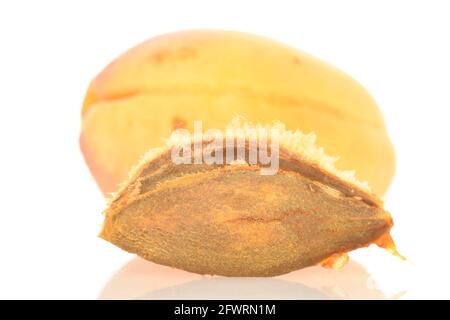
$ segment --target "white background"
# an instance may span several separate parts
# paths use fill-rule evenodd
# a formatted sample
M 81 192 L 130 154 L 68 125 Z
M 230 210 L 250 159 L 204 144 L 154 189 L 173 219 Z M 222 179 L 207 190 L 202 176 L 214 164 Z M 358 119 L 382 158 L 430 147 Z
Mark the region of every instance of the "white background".
M 210 1 L 71 1 L 0 1 L 0 12 L 0 298 L 83 298 L 112 297 L 133 298 L 145 294 L 151 297 L 219 297 L 239 295 L 240 288 L 249 288 L 245 297 L 285 297 L 314 297 L 300 286 L 293 290 L 285 288 L 288 280 L 335 298 L 450 298 L 449 258 L 450 209 L 449 171 L 450 61 L 450 8 L 447 1 L 270 1 L 240 1 L 235 3 L 228 1 L 221 3 Z M 393 215 L 396 224 L 392 232 L 399 249 L 409 260 L 405 263 L 377 248 L 362 249 L 351 254 L 354 262 L 340 271 L 323 271 L 317 268 L 310 268 L 287 276 L 285 280 L 274 283 L 269 280 L 232 280 L 201 278 L 198 285 L 170 287 L 199 277 L 141 261 L 96 237 L 102 222 L 101 212 L 106 203 L 86 168 L 78 146 L 81 102 L 89 81 L 111 60 L 130 47 L 156 34 L 190 28 L 217 28 L 251 32 L 270 37 L 304 50 L 335 65 L 360 81 L 376 98 L 385 116 L 390 136 L 396 148 L 398 163 L 396 178 L 386 198 L 386 207 Z M 127 266 L 120 274 L 115 273 L 128 262 Z

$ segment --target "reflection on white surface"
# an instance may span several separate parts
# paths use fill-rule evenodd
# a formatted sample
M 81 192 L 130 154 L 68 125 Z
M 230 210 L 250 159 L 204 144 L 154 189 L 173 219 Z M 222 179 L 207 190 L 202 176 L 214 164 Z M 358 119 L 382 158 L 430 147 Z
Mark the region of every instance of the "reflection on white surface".
M 203 276 L 155 264 L 139 258 L 134 258 L 115 274 L 108 282 L 99 295 L 99 299 L 383 299 L 387 298 L 364 268 L 355 261 L 351 261 L 343 268 L 339 270 L 332 270 L 319 267 L 311 267 L 273 278 L 232 278 L 213 276 Z

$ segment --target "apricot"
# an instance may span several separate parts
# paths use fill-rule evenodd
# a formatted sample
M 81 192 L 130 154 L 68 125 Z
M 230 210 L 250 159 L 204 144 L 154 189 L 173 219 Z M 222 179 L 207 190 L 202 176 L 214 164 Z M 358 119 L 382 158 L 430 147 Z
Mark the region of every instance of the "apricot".
M 88 166 L 103 192 L 114 192 L 121 181 L 125 180 L 130 169 L 148 149 L 162 145 L 162 137 L 168 137 L 173 129 L 182 127 L 192 131 L 194 120 L 202 120 L 204 129 L 214 128 L 223 129 L 236 113 L 253 122 L 264 123 L 279 120 L 292 130 L 299 128 L 304 132 L 314 132 L 317 136 L 317 145 L 323 146 L 328 154 L 340 157 L 335 166 L 340 169 L 354 169 L 359 180 L 368 181 L 374 192 L 380 196 L 385 193 L 394 175 L 395 159 L 393 148 L 387 134 L 383 118 L 374 100 L 364 88 L 349 76 L 335 68 L 303 52 L 277 42 L 254 35 L 225 31 L 194 30 L 178 32 L 153 38 L 129 50 L 106 67 L 90 84 L 83 105 L 80 145 Z

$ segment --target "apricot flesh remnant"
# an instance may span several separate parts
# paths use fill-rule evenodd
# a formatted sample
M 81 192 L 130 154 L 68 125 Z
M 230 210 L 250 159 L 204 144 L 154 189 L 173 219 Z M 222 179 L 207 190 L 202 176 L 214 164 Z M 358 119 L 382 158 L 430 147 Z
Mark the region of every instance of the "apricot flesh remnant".
M 123 249 L 154 262 L 202 274 L 212 274 L 230 276 L 273 276 L 321 263 L 327 267 L 340 267 L 347 261 L 346 252 L 375 243 L 395 253 L 395 247 L 389 234 L 393 223 L 390 214 L 384 210 L 381 200 L 370 192 L 369 188 L 350 175 L 335 168 L 331 159 L 313 145 L 314 139 L 299 132 L 284 131 L 279 149 L 279 169 L 275 175 L 260 175 L 261 164 L 249 165 L 249 140 L 242 146 L 235 146 L 234 154 L 245 154 L 245 160 L 230 164 L 174 164 L 171 158 L 171 147 L 150 152 L 131 173 L 129 180 L 114 197 L 105 211 L 105 221 L 101 237 Z M 200 141 L 203 146 L 208 141 Z

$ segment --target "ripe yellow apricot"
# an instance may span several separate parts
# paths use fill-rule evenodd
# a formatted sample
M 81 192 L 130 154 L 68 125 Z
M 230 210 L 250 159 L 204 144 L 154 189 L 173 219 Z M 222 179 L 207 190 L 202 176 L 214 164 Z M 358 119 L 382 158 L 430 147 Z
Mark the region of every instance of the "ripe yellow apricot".
M 292 130 L 299 128 L 304 132 L 314 132 L 317 136 L 317 145 L 323 146 L 328 154 L 340 157 L 335 166 L 342 170 L 355 169 L 357 179 L 368 181 L 374 192 L 380 196 L 385 193 L 394 175 L 395 165 L 394 151 L 387 134 L 382 116 L 375 102 L 363 87 L 343 72 L 303 52 L 271 40 L 253 35 L 227 31 L 194 30 L 173 33 L 156 37 L 133 48 L 108 65 L 90 84 L 85 99 L 82 112 L 82 129 L 80 144 L 87 163 L 102 190 L 106 192 L 116 191 L 118 184 L 126 178 L 129 170 L 149 148 L 163 145 L 162 137 L 167 137 L 174 128 L 184 127 L 192 131 L 194 120 L 202 120 L 204 129 L 214 128 L 223 129 L 236 113 L 253 122 L 264 123 L 279 120 Z

